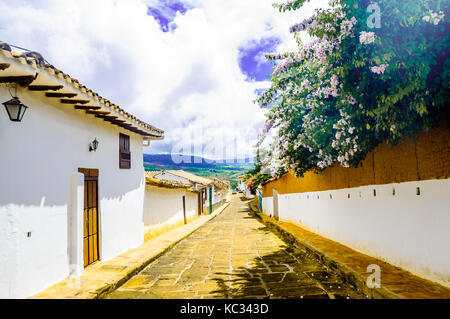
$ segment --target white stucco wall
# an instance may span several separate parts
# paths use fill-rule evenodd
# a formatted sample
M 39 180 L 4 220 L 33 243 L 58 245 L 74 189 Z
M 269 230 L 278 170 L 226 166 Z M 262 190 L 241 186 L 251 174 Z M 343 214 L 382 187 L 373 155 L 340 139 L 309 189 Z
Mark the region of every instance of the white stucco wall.
M 193 217 L 198 215 L 198 193 L 187 191 L 186 192 L 186 213 L 188 217 Z
M 278 195 L 279 203 L 279 216 L 281 220 L 293 222 L 311 231 L 341 243 L 361 252 L 381 259 L 426 278 L 450 287 L 450 255 L 448 246 L 450 242 L 450 179 L 444 180 L 433 180 L 361 187 L 329 191 Z M 267 197 L 263 199 L 263 212 L 273 216 L 273 197 Z M 416 196 L 418 186 L 421 194 Z
M 120 128 L 79 110 L 75 110 L 73 105 L 60 105 L 57 98 L 53 100 L 44 97 L 44 93 L 26 91 L 19 87 L 18 95 L 22 102 L 29 106 L 21 123 L 10 121 L 4 107 L 0 105 L 0 287 L 0 298 L 20 298 L 29 296 L 66 277 L 70 272 L 69 257 L 69 219 L 70 203 L 73 202 L 71 187 L 71 180 L 79 168 L 99 168 L 99 180 L 100 255 L 102 260 L 107 260 L 143 242 L 143 203 L 145 186 L 142 150 L 142 137 L 129 131 Z M 131 159 L 131 170 L 119 169 L 119 132 L 130 135 Z M 95 137 L 100 142 L 97 152 L 89 152 L 88 145 Z M 5 101 L 11 98 L 4 86 L 0 86 L 0 101 Z M 31 238 L 26 237 L 27 232 L 31 232 Z
M 183 204 L 182 197 L 186 196 L 185 202 L 186 204 L 186 216 L 188 219 L 197 215 L 198 205 L 197 194 L 185 190 L 180 188 L 167 188 L 150 185 L 146 185 L 145 189 L 144 224 L 147 229 L 154 229 L 166 227 L 176 224 L 181 221 L 184 221 Z
M 215 192 L 214 195 L 213 205 L 225 200 L 228 200 L 229 196 L 230 193 L 228 192 L 224 193 L 223 191 L 221 192 Z

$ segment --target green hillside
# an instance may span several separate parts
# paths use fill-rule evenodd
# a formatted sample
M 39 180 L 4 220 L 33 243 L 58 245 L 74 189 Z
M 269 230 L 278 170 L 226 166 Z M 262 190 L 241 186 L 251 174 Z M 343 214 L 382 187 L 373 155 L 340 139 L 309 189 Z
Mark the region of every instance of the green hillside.
M 215 177 L 228 180 L 233 188 L 238 184 L 238 176 L 245 174 L 249 170 L 253 168 L 254 164 L 248 160 L 244 163 L 228 163 L 225 161 L 213 161 L 198 157 L 188 163 L 174 163 L 170 155 L 162 154 L 144 154 L 144 166 L 146 171 L 171 170 L 183 170 L 204 177 Z

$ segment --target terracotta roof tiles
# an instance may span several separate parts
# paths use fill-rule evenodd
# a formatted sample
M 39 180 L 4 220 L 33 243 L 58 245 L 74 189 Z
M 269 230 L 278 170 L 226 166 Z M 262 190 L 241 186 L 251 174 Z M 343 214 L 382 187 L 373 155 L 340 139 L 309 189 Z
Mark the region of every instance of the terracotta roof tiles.
M 132 128 L 139 134 L 160 139 L 164 138 L 164 131 L 140 120 L 133 115 L 124 111 L 116 105 L 105 99 L 83 85 L 77 80 L 48 63 L 40 53 L 31 51 L 24 53 L 14 52 L 9 44 L 0 41 L 0 63 L 3 60 L 15 61 L 23 65 L 30 65 L 33 70 L 40 71 L 46 71 L 47 75 L 55 78 L 55 82 L 61 82 L 57 79 L 63 79 L 74 89 L 79 91 L 81 95 L 85 94 L 90 97 L 95 101 L 99 103 L 101 107 L 114 111 L 120 110 L 120 114 L 131 124 L 136 126 Z

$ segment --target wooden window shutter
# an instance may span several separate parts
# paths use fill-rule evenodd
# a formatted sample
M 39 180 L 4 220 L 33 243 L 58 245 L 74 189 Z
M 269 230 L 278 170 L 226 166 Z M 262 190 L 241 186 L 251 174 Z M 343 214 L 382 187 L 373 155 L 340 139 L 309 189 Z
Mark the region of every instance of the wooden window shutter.
M 120 133 L 119 138 L 119 168 L 122 169 L 130 169 L 131 167 L 131 162 L 130 141 L 130 137 L 127 135 Z

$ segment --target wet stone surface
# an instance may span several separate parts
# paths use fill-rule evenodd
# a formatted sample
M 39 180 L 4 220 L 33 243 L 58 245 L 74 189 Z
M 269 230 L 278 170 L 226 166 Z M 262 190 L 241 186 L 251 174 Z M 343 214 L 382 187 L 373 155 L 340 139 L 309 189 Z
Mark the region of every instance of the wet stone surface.
M 108 295 L 107 298 L 134 298 L 138 299 L 171 298 L 191 299 L 214 298 L 358 298 L 367 298 L 364 294 L 345 282 L 338 274 L 328 269 L 302 249 L 287 244 L 258 221 L 247 207 L 246 202 L 234 195 L 231 205 L 221 214 L 204 225 L 138 274 L 132 278 L 117 290 Z

